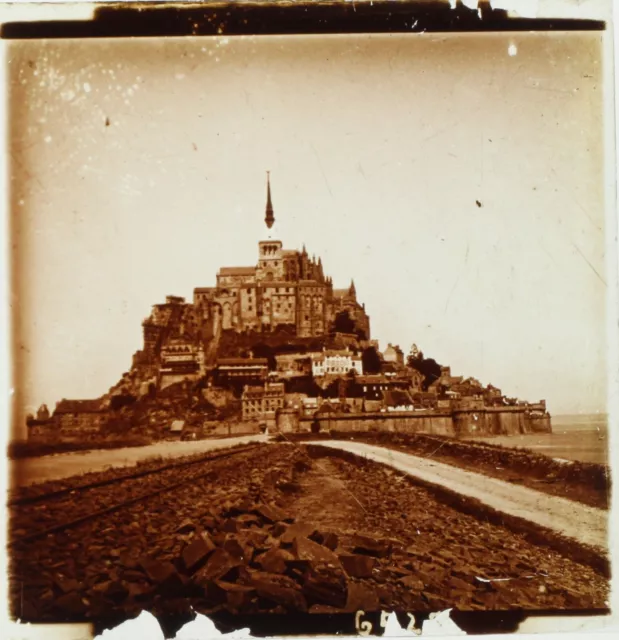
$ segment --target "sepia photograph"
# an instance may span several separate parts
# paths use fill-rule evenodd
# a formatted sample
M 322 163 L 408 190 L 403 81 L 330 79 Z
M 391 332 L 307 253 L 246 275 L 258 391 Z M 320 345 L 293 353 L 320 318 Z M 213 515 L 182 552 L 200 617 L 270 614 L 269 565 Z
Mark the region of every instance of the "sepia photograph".
M 610 615 L 609 462 L 607 289 L 616 282 L 607 261 L 605 32 L 600 30 L 359 33 L 14 39 L 6 43 L 7 141 L 13 394 L 7 517 L 8 594 L 11 619 L 34 624 L 84 623 L 96 634 L 148 611 L 173 633 L 198 612 L 226 631 L 249 628 L 252 634 L 380 633 L 381 612 L 395 612 L 403 629 L 418 631 L 417 621 L 447 610 L 461 629 L 476 616 L 494 616 L 494 630 L 509 632 L 530 615 Z

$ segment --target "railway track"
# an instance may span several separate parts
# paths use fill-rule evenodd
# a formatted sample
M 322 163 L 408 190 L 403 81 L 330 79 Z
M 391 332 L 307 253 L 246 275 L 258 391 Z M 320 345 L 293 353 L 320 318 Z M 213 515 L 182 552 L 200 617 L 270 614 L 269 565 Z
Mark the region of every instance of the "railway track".
M 233 457 L 255 450 L 260 445 L 253 444 L 220 452 L 207 454 L 190 460 L 162 465 L 153 469 L 143 470 L 115 477 L 60 489 L 37 495 L 13 499 L 8 505 L 11 511 L 11 531 L 13 535 L 7 546 L 10 548 L 27 544 L 56 533 L 62 532 L 80 525 L 123 509 L 129 506 L 209 477 L 216 478 L 217 472 L 211 468 L 188 474 L 182 473 L 193 467 L 214 461 Z M 121 500 L 116 499 L 117 491 L 101 493 L 95 496 L 98 508 L 92 510 L 93 492 L 102 488 L 108 488 L 114 485 L 130 495 Z M 74 517 L 58 523 L 58 516 L 67 511 L 73 512 Z M 145 478 L 149 478 L 150 487 L 144 489 L 140 481 Z M 37 531 L 28 532 L 34 523 Z M 86 507 L 83 512 L 76 504 Z M 178 479 L 179 472 L 184 476 Z

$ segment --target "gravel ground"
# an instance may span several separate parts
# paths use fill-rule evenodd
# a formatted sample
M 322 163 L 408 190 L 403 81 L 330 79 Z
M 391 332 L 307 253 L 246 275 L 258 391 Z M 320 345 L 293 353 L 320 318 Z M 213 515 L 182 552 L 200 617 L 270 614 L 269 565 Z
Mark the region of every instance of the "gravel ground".
M 390 466 L 427 482 L 445 487 L 451 491 L 479 500 L 497 511 L 524 519 L 574 539 L 583 545 L 596 548 L 603 552 L 608 548 L 608 512 L 545 493 L 428 459 L 385 448 L 358 442 L 328 441 L 318 441 L 318 445 L 344 450 Z
M 189 613 L 190 607 L 205 613 L 351 612 L 358 610 L 436 611 L 451 607 L 462 609 L 560 609 L 605 608 L 609 583 L 601 574 L 554 551 L 529 543 L 523 536 L 465 514 L 436 500 L 430 491 L 410 484 L 405 477 L 386 467 L 354 457 L 349 460 L 333 457 L 328 449 L 279 444 L 208 463 L 213 473 L 204 479 L 34 543 L 14 546 L 11 553 L 10 582 L 12 615 L 27 621 L 99 620 L 114 614 L 129 617 L 146 608 L 156 614 Z M 59 518 L 70 520 L 73 510 L 68 505 Z
M 518 485 L 522 485 L 541 492 L 575 501 L 600 509 L 609 509 L 611 480 L 609 465 L 578 461 L 559 461 L 537 452 L 489 443 L 427 434 L 378 431 L 334 431 L 328 434 L 286 434 L 286 438 L 298 442 L 338 440 L 347 442 L 354 441 L 387 448 L 444 463 Z

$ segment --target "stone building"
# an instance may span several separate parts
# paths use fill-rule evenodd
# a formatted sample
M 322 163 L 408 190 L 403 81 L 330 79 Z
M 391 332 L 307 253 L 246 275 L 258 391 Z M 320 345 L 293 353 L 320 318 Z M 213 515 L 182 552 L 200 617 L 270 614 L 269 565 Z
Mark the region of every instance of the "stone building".
M 108 420 L 109 416 L 107 411 L 102 405 L 101 400 L 69 400 L 63 399 L 57 403 L 54 411 L 53 418 L 60 435 L 69 437 L 74 436 L 78 437 L 90 433 L 98 433 Z
M 287 379 L 310 376 L 312 373 L 312 354 L 304 353 L 284 353 L 275 356 L 277 377 Z
M 195 287 L 191 304 L 180 296 L 167 296 L 165 303 L 154 305 L 149 317 L 143 321 L 143 348 L 134 354 L 133 367 L 141 370 L 144 376 L 158 375 L 161 369 L 169 368 L 162 360 L 163 352 L 170 353 L 170 344 L 180 340 L 203 349 L 205 363 L 212 366 L 216 358 L 218 341 L 222 331 L 233 331 L 238 333 L 288 330 L 291 335 L 301 338 L 326 336 L 335 333 L 337 315 L 346 312 L 352 340 L 370 340 L 370 322 L 364 306 L 358 302 L 354 282 L 346 289 L 334 289 L 332 279 L 325 274 L 321 259 L 309 255 L 304 246 L 301 251 L 286 249 L 280 240 L 270 237 L 259 242 L 256 265 L 222 267 L 216 275 L 216 286 Z M 267 179 L 267 213 L 265 220 L 270 235 L 274 220 L 270 184 Z
M 404 366 L 404 355 L 402 349 L 397 345 L 393 345 L 389 342 L 387 347 L 383 353 L 383 361 L 393 363 L 400 366 Z
M 167 296 L 165 303 L 153 305 L 150 316 L 143 321 L 143 349 L 133 354 L 133 367 L 139 366 L 159 364 L 162 349 L 168 345 L 178 341 L 186 343 L 199 344 L 203 335 L 203 328 L 199 320 L 199 316 L 193 304 L 187 303 L 183 297 L 175 296 Z
M 273 419 L 277 410 L 282 409 L 285 403 L 285 392 L 283 383 L 266 383 L 262 386 L 245 386 L 242 396 L 242 414 L 243 420 L 254 420 Z
M 162 389 L 175 383 L 186 379 L 194 380 L 204 374 L 204 353 L 201 345 L 196 345 L 189 340 L 178 337 L 169 340 L 162 348 L 160 354 L 159 385 Z
M 227 385 L 250 384 L 260 383 L 266 379 L 268 372 L 268 360 L 264 358 L 227 358 L 218 360 L 214 373 L 219 384 Z
M 340 376 L 346 375 L 353 369 L 357 375 L 362 375 L 363 371 L 362 358 L 348 349 L 343 350 L 324 350 L 319 354 L 313 354 L 312 359 L 312 376 L 317 377 Z
M 272 331 L 280 327 L 290 327 L 298 337 L 322 336 L 329 332 L 338 312 L 347 310 L 359 330 L 369 339 L 369 320 L 363 305 L 358 304 L 354 284 L 346 290 L 334 289 L 331 278 L 325 275 L 321 259 L 309 255 L 304 246 L 301 251 L 285 249 L 279 239 L 269 239 L 258 242 L 258 260 L 255 266 L 222 267 L 217 274 L 215 287 L 199 287 L 194 290 L 194 304 L 202 321 L 211 326 L 207 333 L 217 334 L 219 329 L 238 331 Z M 270 183 L 267 181 L 267 220 L 274 221 L 271 199 Z
M 51 418 L 43 419 L 33 418 L 27 421 L 27 439 L 31 442 L 54 442 L 60 440 L 60 432 L 55 421 Z

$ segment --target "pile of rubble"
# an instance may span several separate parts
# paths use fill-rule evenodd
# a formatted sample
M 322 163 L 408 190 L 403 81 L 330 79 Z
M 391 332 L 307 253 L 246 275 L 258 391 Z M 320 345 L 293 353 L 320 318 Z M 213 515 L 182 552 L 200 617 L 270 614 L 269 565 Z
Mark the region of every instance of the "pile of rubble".
M 192 610 L 207 614 L 326 613 L 387 610 L 436 611 L 445 609 L 576 608 L 600 606 L 607 596 L 607 582 L 600 574 L 556 553 L 527 543 L 522 537 L 438 503 L 427 490 L 404 481 L 394 471 L 356 457 L 336 456 L 320 448 L 319 460 L 312 448 L 280 443 L 210 463 L 210 477 L 67 531 L 13 550 L 11 574 L 12 614 L 26 621 L 99 620 L 112 616 L 129 617 L 145 609 L 157 615 L 186 614 Z
M 108 545 L 103 537 L 88 544 L 89 558 L 80 558 L 86 573 L 66 568 L 73 566 L 56 553 L 57 567 L 50 586 L 48 578 L 41 580 L 42 593 L 35 604 L 33 597 L 21 603 L 21 619 L 50 619 L 92 619 L 115 610 L 129 614 L 145 608 L 167 611 L 176 604 L 185 611 L 190 607 L 205 612 L 225 610 L 235 613 L 261 613 L 353 611 L 378 609 L 378 599 L 371 586 L 362 582 L 375 574 L 381 561 L 387 562 L 396 541 L 357 534 L 348 537 L 345 546 L 334 531 L 319 528 L 292 516 L 278 505 L 278 497 L 292 496 L 299 488 L 298 478 L 310 467 L 307 458 L 291 452 L 289 459 L 251 472 L 246 490 L 217 491 L 204 512 L 185 519 L 170 534 L 162 531 L 163 549 L 153 544 L 151 553 L 144 553 L 149 543 L 140 548 Z M 151 540 L 157 535 L 154 522 L 143 530 Z M 399 578 L 415 582 L 411 571 L 400 570 Z M 117 532 L 108 527 L 101 531 L 114 539 Z M 112 560 L 106 560 L 102 569 L 98 560 L 111 554 Z M 76 551 L 77 544 L 66 539 L 65 544 Z M 137 519 L 129 528 L 138 529 Z
M 336 533 L 318 530 L 311 524 L 295 520 L 273 504 L 247 504 L 232 507 L 220 515 L 205 515 L 198 520 L 182 522 L 177 531 L 185 543 L 182 553 L 173 561 L 162 561 L 147 557 L 137 558 L 127 566 L 123 576 L 125 582 L 109 581 L 96 586 L 97 593 L 114 600 L 120 597 L 151 598 L 157 594 L 198 600 L 202 607 L 223 607 L 236 613 L 280 612 L 354 611 L 373 602 L 378 605 L 374 592 L 352 579 L 371 577 L 380 557 L 386 557 L 390 551 L 390 542 L 357 535 L 351 548 L 341 548 Z

